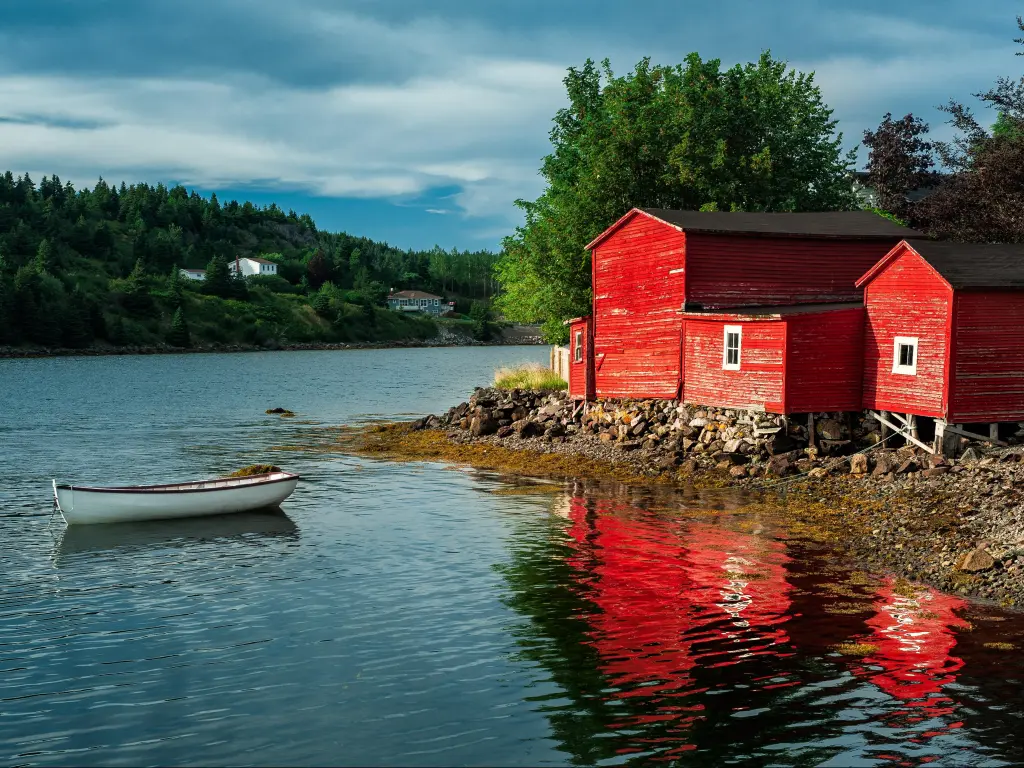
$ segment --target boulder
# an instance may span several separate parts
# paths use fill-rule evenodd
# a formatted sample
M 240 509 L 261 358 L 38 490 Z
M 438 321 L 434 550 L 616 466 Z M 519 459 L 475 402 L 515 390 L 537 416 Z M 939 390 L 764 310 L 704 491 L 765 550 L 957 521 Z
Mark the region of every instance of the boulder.
M 832 419 L 824 419 L 817 422 L 816 427 L 816 432 L 823 440 L 834 441 L 842 440 L 842 427 L 840 423 Z
M 767 472 L 779 476 L 784 476 L 792 471 L 792 466 L 788 458 L 781 456 L 773 456 L 769 461 L 767 465 Z
M 510 436 L 514 434 L 514 429 L 509 425 L 499 427 L 496 433 L 497 437 L 502 439 Z
M 497 421 L 489 416 L 484 416 L 478 415 L 473 418 L 470 424 L 470 433 L 474 436 L 485 436 L 495 434 L 498 429 Z
M 986 571 L 994 567 L 996 562 L 990 553 L 980 547 L 966 554 L 959 564 L 959 570 L 969 573 L 974 573 Z
M 851 456 L 850 458 L 851 474 L 858 475 L 866 475 L 869 468 L 869 463 L 866 455 L 859 453 Z
M 640 418 L 632 421 L 629 432 L 633 437 L 638 437 L 644 434 L 648 427 L 648 423 L 644 419 Z
M 901 463 L 895 471 L 895 475 L 903 475 L 916 472 L 920 469 L 920 467 L 916 458 L 907 458 Z
M 730 475 L 735 478 L 743 478 L 747 476 L 748 472 L 746 466 L 732 466 L 729 471 Z
M 765 445 L 768 451 L 772 455 L 777 455 L 786 453 L 796 448 L 796 442 L 786 434 L 779 432 L 765 440 Z
M 635 451 L 641 447 L 640 441 L 623 441 L 618 443 L 617 443 L 616 447 L 620 450 L 625 451 Z
M 535 422 L 526 419 L 522 419 L 514 422 L 511 426 L 514 432 L 522 438 L 529 438 L 539 435 L 543 431 L 540 425 Z
M 808 473 L 809 477 L 817 479 L 825 477 L 829 474 L 827 469 L 823 467 L 813 467 Z
M 922 476 L 930 478 L 943 475 L 950 471 L 950 467 L 946 466 L 936 466 L 922 471 Z

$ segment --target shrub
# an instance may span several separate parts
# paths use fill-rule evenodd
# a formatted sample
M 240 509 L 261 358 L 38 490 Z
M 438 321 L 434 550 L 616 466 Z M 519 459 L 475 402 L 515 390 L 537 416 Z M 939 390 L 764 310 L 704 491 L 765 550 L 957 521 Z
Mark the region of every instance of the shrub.
M 499 368 L 495 374 L 494 386 L 501 389 L 518 389 L 542 391 L 567 390 L 567 383 L 552 370 L 534 362 L 516 366 Z

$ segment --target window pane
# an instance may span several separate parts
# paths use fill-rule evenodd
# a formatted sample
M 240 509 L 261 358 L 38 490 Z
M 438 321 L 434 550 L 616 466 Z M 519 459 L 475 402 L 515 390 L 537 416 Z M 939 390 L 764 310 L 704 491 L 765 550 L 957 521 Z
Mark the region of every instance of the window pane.
M 899 365 L 909 367 L 914 365 L 914 347 L 911 345 L 901 344 L 899 352 Z

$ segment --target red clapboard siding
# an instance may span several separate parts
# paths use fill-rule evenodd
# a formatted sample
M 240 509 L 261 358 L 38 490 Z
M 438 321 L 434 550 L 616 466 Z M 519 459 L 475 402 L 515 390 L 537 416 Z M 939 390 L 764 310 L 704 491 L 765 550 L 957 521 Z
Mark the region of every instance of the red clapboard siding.
M 683 389 L 683 398 L 685 402 L 735 408 L 762 407 L 771 412 L 783 413 L 785 321 L 778 319 L 696 319 L 687 317 L 684 326 L 684 355 L 685 379 Z M 723 370 L 724 330 L 725 325 L 742 325 L 742 337 L 740 370 Z
M 853 411 L 862 410 L 862 370 L 863 364 L 864 308 L 857 307 L 846 309 L 791 316 L 787 320 L 786 395 L 785 401 L 786 413 Z
M 949 420 L 954 423 L 1013 421 L 1024 420 L 1024 291 L 999 291 L 969 292 L 957 290 L 955 296 L 953 362 L 954 376 L 950 387 Z
M 595 372 L 595 392 L 598 397 L 634 397 L 673 398 L 677 396 L 680 382 L 680 308 L 684 300 L 684 272 L 685 236 L 675 228 L 646 216 L 637 214 L 596 247 L 593 253 L 593 301 Z
M 571 397 L 579 399 L 592 399 L 593 393 L 588 391 L 588 366 L 592 364 L 590 332 L 590 318 L 583 318 L 570 324 L 569 349 L 570 353 L 568 390 Z M 582 343 L 582 360 L 577 362 L 575 354 L 577 333 L 581 334 L 580 339 Z
M 898 240 L 857 240 L 743 236 L 692 232 L 686 234 L 687 301 L 710 307 L 801 304 L 805 303 L 854 301 L 861 297 L 861 291 L 854 283 L 880 260 L 897 244 Z
M 866 323 L 864 346 L 864 407 L 927 416 L 941 417 L 945 415 L 944 393 L 949 320 L 952 307 L 952 289 L 917 253 L 905 252 L 893 260 L 867 284 L 865 293 Z M 895 336 L 918 337 L 917 376 L 893 373 L 893 345 Z

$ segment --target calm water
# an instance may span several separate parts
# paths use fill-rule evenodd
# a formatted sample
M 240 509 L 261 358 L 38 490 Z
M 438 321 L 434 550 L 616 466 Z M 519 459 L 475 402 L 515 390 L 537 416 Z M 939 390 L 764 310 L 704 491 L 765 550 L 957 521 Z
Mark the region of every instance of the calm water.
M 507 479 L 430 464 L 397 464 L 278 450 L 315 426 L 440 411 L 466 397 L 498 364 L 546 358 L 546 347 L 0 361 L 0 442 L 5 472 L 0 498 L 0 763 L 18 765 L 637 765 L 641 764 L 998 765 L 1024 762 L 1022 660 L 1024 625 L 1020 617 L 845 567 L 834 554 L 792 535 L 779 523 L 732 512 L 726 498 L 680 498 L 611 486 L 516 487 Z M 281 514 L 67 530 L 48 515 L 51 477 L 80 482 L 157 482 L 218 474 L 255 461 L 274 461 L 306 477 Z M 263 415 L 276 405 L 298 412 L 293 421 Z

